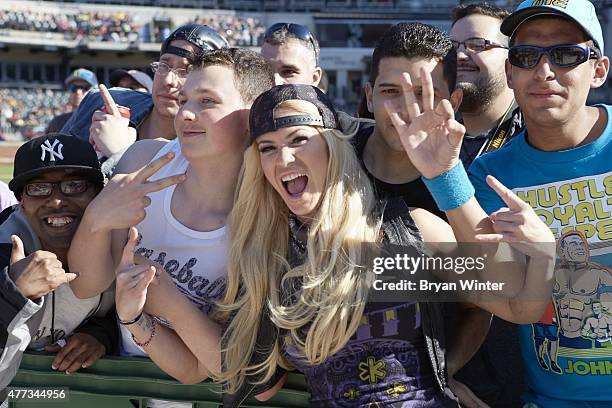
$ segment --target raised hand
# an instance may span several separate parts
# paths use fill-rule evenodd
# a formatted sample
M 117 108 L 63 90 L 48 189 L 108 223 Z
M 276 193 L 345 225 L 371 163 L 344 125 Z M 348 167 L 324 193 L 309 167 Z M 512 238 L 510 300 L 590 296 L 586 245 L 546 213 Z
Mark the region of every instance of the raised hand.
M 10 261 L 10 272 L 12 276 L 17 276 L 15 284 L 24 296 L 32 300 L 41 298 L 63 284 L 72 281 L 78 276 L 73 273 L 66 273 L 63 268 L 62 264 L 54 253 L 41 250 L 36 251 L 26 257 L 24 251 L 23 243 L 18 236 L 12 234 L 11 238 L 13 246 Z
M 466 129 L 454 119 L 454 112 L 452 106 L 448 100 L 441 100 L 434 110 L 434 93 L 433 84 L 430 72 L 422 68 L 420 72 L 422 87 L 422 112 L 415 95 L 411 77 L 407 72 L 402 75 L 401 84 L 403 91 L 406 112 L 398 112 L 396 107 L 390 102 L 385 102 L 385 107 L 399 135 L 401 142 L 411 161 L 423 176 L 427 178 L 433 178 L 451 169 L 458 163 L 462 139 Z M 408 121 L 402 119 L 402 114 L 407 115 Z
M 154 181 L 147 180 L 174 158 L 174 153 L 168 153 L 132 173 L 115 175 L 93 201 L 89 205 L 86 211 L 88 219 L 91 219 L 92 232 L 105 231 L 128 228 L 136 225 L 144 219 L 146 214 L 145 208 L 149 206 L 151 201 L 147 194 L 161 190 L 185 180 L 185 174 L 171 176 Z
M 154 278 L 156 273 L 156 268 L 147 264 L 141 265 L 135 265 L 134 260 L 134 254 L 138 233 L 137 228 L 133 227 L 129 231 L 128 240 L 124 248 L 120 262 L 116 269 L 116 287 L 115 291 L 116 297 L 116 306 L 117 314 L 121 320 L 127 321 L 135 319 L 142 311 L 146 301 L 147 295 L 147 290 Z
M 488 185 L 494 190 L 507 206 L 500 209 L 489 215 L 495 234 L 476 234 L 476 239 L 482 242 L 507 242 L 524 254 L 532 257 L 537 256 L 555 259 L 555 237 L 545 223 L 541 220 L 530 206 L 495 178 L 489 175 L 486 180 Z
M 129 126 L 129 119 L 122 117 L 118 108 L 110 93 L 104 85 L 100 85 L 99 90 L 105 106 L 105 112 L 98 110 L 94 112 L 89 132 L 89 142 L 106 157 L 110 157 L 114 154 L 124 150 L 135 142 L 137 138 L 137 134 L 135 129 Z

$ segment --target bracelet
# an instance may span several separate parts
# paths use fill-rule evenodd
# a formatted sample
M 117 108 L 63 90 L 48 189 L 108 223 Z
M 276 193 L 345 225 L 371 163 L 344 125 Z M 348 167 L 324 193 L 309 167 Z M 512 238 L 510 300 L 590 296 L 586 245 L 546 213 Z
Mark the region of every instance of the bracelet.
M 131 320 L 125 321 L 120 318 L 118 314 L 117 315 L 118 320 L 121 325 L 131 325 L 139 321 L 143 314 L 143 311 L 141 311 L 139 315 L 135 318 Z
M 152 324 L 152 330 L 150 336 L 147 341 L 143 343 L 139 343 L 133 334 L 131 334 L 132 339 L 136 345 L 142 348 L 143 348 L 150 344 L 155 334 L 156 328 L 156 320 L 155 318 L 151 318 Z
M 475 195 L 475 190 L 469 179 L 462 162 L 458 160 L 458 163 L 451 169 L 431 179 L 421 177 L 424 183 L 428 189 L 440 210 L 446 212 L 460 207 L 470 200 Z

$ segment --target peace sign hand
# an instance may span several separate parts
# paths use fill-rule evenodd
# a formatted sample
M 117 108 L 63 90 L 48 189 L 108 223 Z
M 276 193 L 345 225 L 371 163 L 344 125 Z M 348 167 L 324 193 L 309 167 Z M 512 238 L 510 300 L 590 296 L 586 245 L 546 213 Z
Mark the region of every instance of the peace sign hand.
M 122 321 L 129 321 L 135 319 L 142 311 L 146 301 L 148 287 L 154 280 L 156 272 L 156 267 L 146 264 L 134 265 L 134 254 L 138 233 L 137 228 L 133 227 L 129 230 L 128 240 L 124 248 L 120 262 L 115 271 L 116 277 L 116 286 L 115 297 L 117 314 Z
M 181 174 L 167 177 L 154 181 L 147 180 L 174 158 L 174 153 L 170 152 L 146 165 L 133 173 L 115 175 L 86 209 L 86 217 L 92 221 L 91 231 L 95 233 L 101 231 L 110 231 L 114 229 L 124 229 L 139 224 L 146 216 L 145 208 L 149 206 L 151 201 L 147 194 L 162 190 L 170 186 L 183 182 L 187 176 Z
M 454 112 L 452 106 L 448 100 L 443 100 L 434 108 L 434 95 L 433 84 L 430 72 L 422 67 L 420 74 L 422 85 L 422 112 L 415 95 L 411 77 L 408 73 L 403 73 L 401 81 L 406 111 L 409 121 L 402 120 L 401 112 L 389 102 L 385 102 L 385 107 L 398 133 L 403 146 L 411 161 L 423 176 L 427 178 L 433 178 L 453 168 L 459 160 L 459 155 L 462 139 L 466 129 L 454 119 Z
M 555 237 L 545 223 L 540 219 L 532 208 L 512 191 L 506 187 L 494 177 L 489 175 L 486 180 L 488 185 L 494 190 L 507 206 L 496 211 L 489 216 L 495 233 L 491 234 L 477 234 L 475 238 L 481 242 L 508 242 L 520 252 L 531 257 L 545 257 L 555 259 Z
M 124 150 L 135 142 L 137 137 L 136 129 L 129 127 L 129 119 L 122 117 L 118 107 L 107 88 L 103 85 L 99 85 L 99 91 L 104 103 L 105 112 L 98 110 L 94 112 L 89 132 L 89 142 L 106 157 L 110 157 L 114 154 Z

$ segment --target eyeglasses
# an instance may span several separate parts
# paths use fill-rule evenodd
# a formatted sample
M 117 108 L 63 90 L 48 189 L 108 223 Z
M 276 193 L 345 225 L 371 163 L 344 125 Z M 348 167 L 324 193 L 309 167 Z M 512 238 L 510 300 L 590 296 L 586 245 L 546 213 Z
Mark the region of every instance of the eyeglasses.
M 474 38 L 469 38 L 464 41 L 456 41 L 452 40 L 451 43 L 454 49 L 458 50 L 461 44 L 466 48 L 465 49 L 476 53 L 484 51 L 491 48 L 502 48 L 507 49 L 507 47 L 499 43 L 495 42 L 482 38 L 476 37 L 472 37 Z
M 83 91 L 83 93 L 85 93 L 89 91 L 92 87 L 91 85 L 84 85 L 70 84 L 68 87 L 69 92 L 73 93 L 78 91 L 79 90 Z
M 269 27 L 266 31 L 264 35 L 264 40 L 269 39 L 275 33 L 284 29 L 285 29 L 297 38 L 304 41 L 309 42 L 312 44 L 316 60 L 318 61 L 318 55 L 317 48 L 314 37 L 310 31 L 306 26 L 298 24 L 292 23 L 284 23 L 276 23 Z
M 74 196 L 83 193 L 87 190 L 89 183 L 87 180 L 67 180 L 59 182 L 33 182 L 25 185 L 25 192 L 27 196 L 40 198 L 51 196 L 54 186 L 59 185 L 62 193 L 67 196 Z
M 511 47 L 509 51 L 508 58 L 511 65 L 525 69 L 531 69 L 537 66 L 542 56 L 546 54 L 550 62 L 554 65 L 564 68 L 573 67 L 583 63 L 590 59 L 595 59 L 599 58 L 598 52 L 592 48 L 576 44 L 564 44 L 548 47 L 540 47 L 528 45 L 519 45 Z
M 185 79 L 191 70 L 192 69 L 176 68 L 172 68 L 165 63 L 161 62 L 154 62 L 150 64 L 150 67 L 153 72 L 162 76 L 167 76 L 171 72 L 175 74 L 178 79 L 182 80 Z

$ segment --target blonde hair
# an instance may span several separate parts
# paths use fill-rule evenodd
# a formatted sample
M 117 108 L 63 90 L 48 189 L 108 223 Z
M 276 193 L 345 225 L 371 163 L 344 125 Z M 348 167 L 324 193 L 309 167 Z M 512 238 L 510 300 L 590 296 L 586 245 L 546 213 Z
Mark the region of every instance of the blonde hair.
M 229 222 L 231 247 L 228 262 L 228 285 L 224 299 L 217 305 L 220 316 L 230 321 L 223 337 L 223 373 L 214 373 L 216 378 L 226 384 L 228 393 L 236 392 L 244 382 L 247 375 L 262 374 L 262 383 L 270 379 L 278 365 L 290 368 L 282 356 L 277 340 L 265 361 L 255 365 L 250 364 L 263 312 L 268 313 L 273 323 L 279 328 L 287 330 L 299 351 L 311 365 L 319 364 L 343 347 L 358 327 L 362 316 L 371 282 L 369 276 L 358 262 L 365 259 L 363 244 L 378 242 L 380 235 L 380 219 L 372 219 L 375 202 L 372 188 L 346 136 L 336 130 L 319 130 L 329 149 L 329 159 L 326 172 L 326 188 L 308 230 L 307 245 L 307 259 L 304 264 L 291 268 L 287 260 L 289 236 L 289 209 L 264 176 L 257 147 L 254 143 L 246 152 L 234 206 Z M 295 302 L 287 303 L 287 293 L 281 293 L 281 287 L 291 287 L 291 278 L 301 278 L 301 289 L 295 294 Z M 305 112 L 303 104 L 288 104 L 300 112 Z

